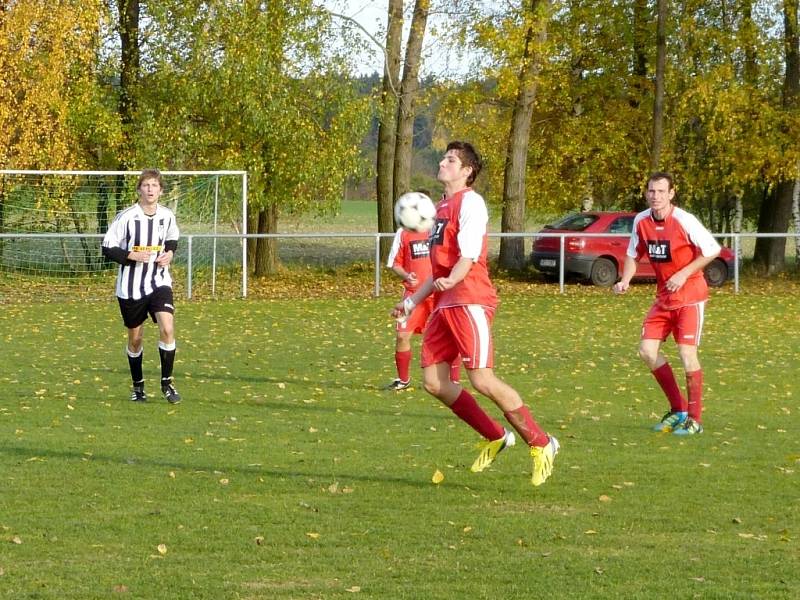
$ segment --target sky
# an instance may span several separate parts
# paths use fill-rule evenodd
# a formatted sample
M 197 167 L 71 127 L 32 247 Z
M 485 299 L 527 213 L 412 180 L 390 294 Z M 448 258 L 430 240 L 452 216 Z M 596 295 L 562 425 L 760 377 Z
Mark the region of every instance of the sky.
M 357 22 L 373 36 L 383 42 L 383 38 L 379 32 L 385 30 L 387 18 L 388 0 L 371 1 L 367 0 L 321 0 L 321 4 L 332 12 L 351 18 Z M 363 55 L 358 68 L 361 73 L 366 74 L 374 72 L 383 73 L 382 53 L 377 51 L 368 55 Z
M 351 18 L 357 22 L 373 36 L 383 43 L 388 11 L 388 0 L 320 0 L 321 4 L 332 12 Z M 427 40 L 423 48 L 423 60 L 420 72 L 421 77 L 432 75 L 439 77 L 446 73 L 461 76 L 468 71 L 469 56 L 462 58 L 444 44 L 430 38 L 431 27 L 436 25 L 435 16 L 428 20 Z M 359 74 L 369 74 L 373 72 L 383 73 L 383 54 L 376 48 L 375 52 L 363 55 L 358 66 Z M 414 3 L 406 0 L 405 5 L 410 9 Z M 408 33 L 407 28 L 402 39 L 404 44 Z M 406 27 L 410 25 L 410 19 L 406 19 Z

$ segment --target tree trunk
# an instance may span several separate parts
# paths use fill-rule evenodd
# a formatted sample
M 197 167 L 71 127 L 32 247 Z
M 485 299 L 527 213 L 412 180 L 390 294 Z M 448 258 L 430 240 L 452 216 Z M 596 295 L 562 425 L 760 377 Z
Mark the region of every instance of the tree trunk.
M 800 268 L 800 164 L 798 167 L 798 177 L 794 182 L 792 205 L 792 221 L 794 226 L 794 230 L 796 235 L 795 240 L 795 268 Z
M 123 147 L 123 154 L 120 158 L 119 166 L 120 170 L 126 170 L 132 154 L 131 134 L 136 106 L 135 86 L 138 80 L 140 67 L 139 28 L 140 4 L 139 0 L 119 0 L 119 30 L 121 49 L 120 91 L 118 106 L 124 140 Z
M 800 46 L 798 42 L 798 0 L 784 0 L 784 26 L 785 72 L 783 88 L 782 106 L 787 113 L 797 112 L 800 101 Z M 779 182 L 761 205 L 758 228 L 758 233 L 786 233 L 790 221 L 795 182 L 795 178 L 787 179 Z M 754 264 L 762 274 L 769 275 L 782 271 L 785 267 L 786 237 L 778 238 L 757 238 L 754 256 Z
M 666 22 L 668 10 L 667 0 L 657 0 L 656 63 L 655 90 L 653 109 L 653 129 L 651 159 L 651 167 L 653 171 L 659 170 L 661 163 L 661 153 L 663 141 L 664 104 L 665 88 L 666 46 Z
M 277 240 L 274 238 L 257 238 L 255 246 L 254 268 L 253 275 L 256 277 L 264 277 L 276 273 L 278 264 L 277 255 Z M 277 205 L 271 204 L 258 212 L 257 233 L 262 234 L 277 233 L 278 211 Z
M 629 103 L 633 108 L 638 108 L 647 93 L 647 47 L 648 29 L 647 6 L 648 0 L 635 0 L 633 6 L 633 21 L 632 25 L 633 31 L 633 75 L 632 92 Z
M 513 111 L 505 164 L 504 177 L 503 206 L 501 229 L 504 233 L 516 233 L 524 231 L 526 200 L 525 188 L 527 161 L 531 122 L 537 90 L 537 77 L 540 71 L 542 46 L 546 39 L 546 26 L 550 0 L 529 0 L 528 11 L 528 20 L 522 66 L 518 75 L 518 92 Z M 502 268 L 513 270 L 519 270 L 525 267 L 525 252 L 524 239 L 520 237 L 514 238 L 501 238 L 500 246 L 499 263 Z
M 758 225 L 758 233 L 787 233 L 791 212 L 792 198 L 794 187 L 794 180 L 779 182 L 763 201 L 761 206 Z M 757 238 L 754 253 L 754 263 L 759 273 L 769 276 L 784 270 L 785 266 L 786 237 L 777 237 L 775 238 Z
M 421 51 L 429 12 L 430 0 L 416 0 L 406 51 L 398 110 L 394 162 L 393 187 L 393 196 L 395 201 L 403 193 L 410 191 L 410 180 L 412 156 L 413 134 L 413 129 L 415 114 L 415 104 L 419 89 L 418 75 L 421 57 Z
M 388 12 L 387 34 L 380 118 L 378 135 L 376 192 L 377 200 L 378 232 L 391 232 L 395 230 L 393 215 L 393 174 L 397 104 L 403 12 L 403 0 L 389 0 Z M 382 260 L 389 254 L 392 240 L 387 237 L 381 240 L 381 256 Z

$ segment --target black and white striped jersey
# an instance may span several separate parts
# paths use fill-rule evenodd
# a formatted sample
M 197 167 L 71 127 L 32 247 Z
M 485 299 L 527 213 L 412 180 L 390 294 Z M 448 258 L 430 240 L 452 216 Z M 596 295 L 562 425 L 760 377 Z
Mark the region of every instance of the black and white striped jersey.
M 168 266 L 160 266 L 155 263 L 156 257 L 165 251 L 165 242 L 179 240 L 179 230 L 173 212 L 160 204 L 156 204 L 156 213 L 152 216 L 146 215 L 138 203 L 118 213 L 101 243 L 104 249 L 120 248 L 127 253 L 133 251 L 148 251 L 152 253 L 152 260 L 147 263 L 128 261 L 120 265 L 116 282 L 116 297 L 137 300 L 151 294 L 157 287 L 173 285 Z

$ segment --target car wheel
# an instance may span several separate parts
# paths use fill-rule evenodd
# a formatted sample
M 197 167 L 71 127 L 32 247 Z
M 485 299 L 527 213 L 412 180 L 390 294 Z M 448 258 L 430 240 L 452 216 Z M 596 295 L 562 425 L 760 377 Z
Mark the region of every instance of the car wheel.
M 722 286 L 728 278 L 728 268 L 724 261 L 720 259 L 715 259 L 705 268 L 704 273 L 705 278 L 709 286 L 716 287 Z
M 590 276 L 591 282 L 595 285 L 604 287 L 608 287 L 614 284 L 617 279 L 617 268 L 613 261 L 605 258 L 598 258 L 593 262 Z

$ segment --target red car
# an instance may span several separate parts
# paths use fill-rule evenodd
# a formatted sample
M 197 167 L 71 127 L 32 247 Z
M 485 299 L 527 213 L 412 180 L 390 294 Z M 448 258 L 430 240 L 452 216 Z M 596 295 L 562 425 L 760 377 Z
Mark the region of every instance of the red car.
M 599 286 L 611 286 L 619 279 L 627 249 L 634 218 L 637 213 L 621 211 L 607 212 L 592 211 L 570 214 L 544 228 L 540 233 L 619 233 L 620 237 L 588 237 L 566 236 L 564 241 L 565 263 L 565 276 L 577 276 Z M 558 277 L 559 272 L 560 238 L 538 236 L 534 239 L 532 261 L 535 268 L 546 275 Z M 710 286 L 721 286 L 734 271 L 734 253 L 724 246 L 719 256 L 705 268 L 705 277 Z M 636 278 L 655 278 L 653 268 L 645 256 L 637 265 Z

